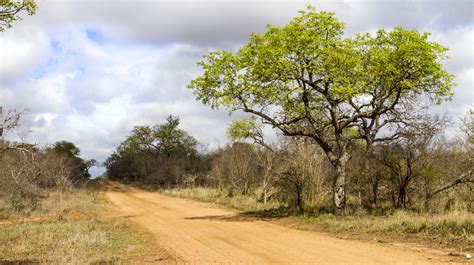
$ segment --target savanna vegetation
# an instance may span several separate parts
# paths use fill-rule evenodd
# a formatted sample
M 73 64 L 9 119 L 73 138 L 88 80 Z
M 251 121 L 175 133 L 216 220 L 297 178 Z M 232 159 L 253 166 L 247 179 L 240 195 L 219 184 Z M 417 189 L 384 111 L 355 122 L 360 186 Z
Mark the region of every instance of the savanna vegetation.
M 113 207 L 104 195 L 103 189 L 98 180 L 89 180 L 89 168 L 98 164 L 95 160 L 85 160 L 80 157 L 80 149 L 70 142 L 62 141 L 43 148 L 22 140 L 13 142 L 6 141 L 5 137 L 16 130 L 24 113 L 11 110 L 0 117 L 0 264 L 24 264 L 37 263 L 62 264 L 118 263 L 139 258 L 143 261 L 169 259 L 165 252 L 148 252 L 149 248 L 158 249 L 150 235 L 131 224 Z M 3 114 L 1 106 L 0 114 Z
M 72 142 L 60 141 L 48 146 L 41 147 L 34 143 L 25 142 L 26 131 L 19 130 L 21 119 L 25 112 L 4 109 L 0 105 L 0 264 L 31 264 L 35 263 L 56 264 L 103 264 L 130 263 L 137 260 L 153 262 L 169 258 L 165 251 L 158 251 L 159 247 L 150 235 L 133 225 L 116 210 L 105 197 L 98 180 L 90 180 L 89 168 L 99 165 L 94 159 L 88 160 L 81 158 L 79 148 Z M 31 15 L 35 13 L 37 6 L 34 0 L 1 0 L 0 5 L 0 32 L 11 27 L 14 22 L 21 19 L 20 14 L 25 13 Z M 7 141 L 9 135 L 17 141 Z
M 166 194 L 222 204 L 259 218 L 291 216 L 307 229 L 313 225 L 333 233 L 392 234 L 408 234 L 445 243 L 450 240 L 463 250 L 473 250 L 474 237 L 473 171 L 474 163 L 474 109 L 468 111 L 458 126 L 460 133 L 447 132 L 447 117 L 432 115 L 428 108 L 453 97 L 454 76 L 443 68 L 447 48 L 429 40 L 429 34 L 400 28 L 347 37 L 344 33 L 344 25 L 333 13 L 318 12 L 310 6 L 284 27 L 269 27 L 264 34 L 251 34 L 248 43 L 236 51 L 212 51 L 199 64 L 203 72 L 188 84 L 198 100 L 211 107 L 247 113 L 248 117 L 233 121 L 227 129 L 228 143 L 214 150 L 205 150 L 195 138 L 179 127 L 181 119 L 170 114 L 162 124 L 137 125 L 104 163 L 107 178 L 135 184 L 145 189 L 158 190 Z M 97 161 L 81 159 L 79 148 L 72 142 L 62 141 L 43 147 L 21 140 L 8 142 L 5 137 L 17 128 L 24 113 L 10 110 L 5 113 L 0 110 L 0 262 L 91 263 L 152 258 L 151 260 L 164 259 L 167 255 L 145 251 L 152 243 L 147 236 L 117 214 L 101 191 L 100 180 L 90 180 L 89 169 L 98 165 Z M 35 1 L 7 1 L 0 4 L 0 31 L 10 27 L 20 12 L 35 13 Z M 265 126 L 277 129 L 278 140 L 269 141 L 263 133 Z
M 214 108 L 223 108 L 231 112 L 240 111 L 250 114 L 248 118 L 232 122 L 228 129 L 229 144 L 207 153 L 199 149 L 196 140 L 178 127 L 179 119 L 170 115 L 165 124 L 137 126 L 106 162 L 108 178 L 140 183 L 147 188 L 156 187 L 169 194 L 222 203 L 247 212 L 276 216 L 295 214 L 337 230 L 375 231 L 451 237 L 472 244 L 474 229 L 473 216 L 473 111 L 469 111 L 459 126 L 462 133 L 444 130 L 454 123 L 443 116 L 430 114 L 429 107 L 452 98 L 455 77 L 443 68 L 447 48 L 428 39 L 429 34 L 401 28 L 345 37 L 343 24 L 331 12 L 317 12 L 310 7 L 282 28 L 270 26 L 265 34 L 251 34 L 249 42 L 236 52 L 216 51 L 208 53 L 199 64 L 204 72 L 189 84 L 197 99 Z M 279 141 L 268 142 L 263 134 L 263 126 L 270 126 L 279 132 Z
M 169 195 L 222 204 L 242 211 L 250 216 L 265 218 L 299 216 L 301 222 L 317 224 L 319 228 L 338 233 L 379 233 L 414 234 L 422 238 L 443 238 L 442 243 L 453 242 L 468 249 L 473 240 L 472 169 L 472 138 L 467 134 L 451 140 L 445 138 L 438 123 L 431 120 L 429 124 L 431 130 L 421 135 L 407 135 L 389 144 L 377 144 L 368 152 L 361 143 L 353 145 L 349 150 L 350 157 L 346 171 L 348 200 L 343 216 L 333 215 L 333 203 L 331 199 L 333 171 L 323 152 L 303 138 L 281 138 L 277 144 L 265 143 L 262 133 L 262 128 L 254 117 L 231 122 L 228 130 L 229 144 L 210 152 L 200 152 L 194 149 L 188 153 L 174 154 L 186 160 L 191 152 L 195 157 L 184 167 L 165 172 L 167 165 L 138 163 L 141 156 L 135 156 L 134 168 L 129 175 L 113 175 L 113 170 L 108 170 L 109 178 L 137 184 L 141 188 L 159 191 Z M 106 163 L 109 169 L 130 165 L 130 158 L 119 153 L 123 143 Z M 154 175 L 136 174 L 142 166 L 152 170 Z M 465 130 L 473 119 L 472 114 L 468 114 L 463 124 Z M 136 149 L 136 153 L 146 156 L 147 149 Z M 176 178 L 175 172 L 182 172 L 181 178 Z M 179 145 L 181 140 L 175 139 L 175 144 Z M 473 132 L 472 127 L 465 132 Z M 131 134 L 125 142 L 130 142 Z

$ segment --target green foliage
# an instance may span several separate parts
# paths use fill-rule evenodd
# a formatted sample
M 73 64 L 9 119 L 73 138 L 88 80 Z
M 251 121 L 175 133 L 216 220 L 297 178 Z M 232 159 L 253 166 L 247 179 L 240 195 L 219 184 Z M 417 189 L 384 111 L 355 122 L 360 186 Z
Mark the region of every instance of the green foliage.
M 197 151 L 197 141 L 185 131 L 179 128 L 179 118 L 171 115 L 166 118 L 166 123 L 153 126 L 143 125 L 134 127 L 130 136 L 125 139 L 111 156 L 105 162 L 108 177 L 116 179 L 123 179 L 143 181 L 152 184 L 166 185 L 179 184 L 195 178 L 185 174 L 195 174 L 195 172 L 200 165 L 195 164 L 200 158 Z
M 18 14 L 23 11 L 26 11 L 29 15 L 33 15 L 35 13 L 37 6 L 34 0 L 0 0 L 0 32 L 6 29 L 11 27 L 13 22 L 22 18 Z
M 318 12 L 312 7 L 308 7 L 289 23 L 280 28 L 269 25 L 265 34 L 251 34 L 248 43 L 234 53 L 229 51 L 215 51 L 208 53 L 198 65 L 204 70 L 203 74 L 192 80 L 188 86 L 200 101 L 214 108 L 222 107 L 230 111 L 242 110 L 260 117 L 263 122 L 279 130 L 286 136 L 302 136 L 313 140 L 325 153 L 334 168 L 334 204 L 338 210 L 345 207 L 345 164 L 348 158 L 347 148 L 354 142 L 365 141 L 367 149 L 374 143 L 396 139 L 405 129 L 416 124 L 424 110 L 417 101 L 423 94 L 438 104 L 453 97 L 453 75 L 444 70 L 441 63 L 446 57 L 446 48 L 437 43 L 428 40 L 429 34 L 397 27 L 391 31 L 380 30 L 375 34 L 359 34 L 353 37 L 344 37 L 344 25 L 330 12 Z M 383 129 L 392 135 L 381 137 L 377 134 Z
M 227 130 L 227 137 L 232 141 L 239 141 L 247 139 L 255 139 L 263 137 L 262 127 L 260 123 L 259 125 L 255 117 L 246 118 L 235 120 L 230 124 Z
M 147 125 L 137 126 L 133 128 L 132 133 L 117 149 L 118 153 L 131 155 L 143 152 L 153 154 L 163 154 L 167 156 L 171 156 L 175 154 L 190 154 L 194 152 L 197 142 L 193 137 L 188 135 L 184 130 L 178 128 L 179 124 L 179 118 L 171 115 L 166 118 L 166 123 L 151 127 Z
M 447 49 L 439 44 L 428 40 L 429 34 L 397 27 L 391 31 L 380 30 L 374 35 L 368 34 L 360 34 L 350 38 L 344 37 L 344 24 L 337 19 L 333 13 L 317 12 L 311 6 L 288 24 L 280 28 L 269 25 L 267 32 L 261 35 L 251 34 L 248 42 L 235 53 L 228 51 L 214 51 L 207 54 L 198 64 L 205 72 L 190 82 L 189 87 L 200 101 L 215 108 L 223 107 L 231 111 L 242 110 L 256 115 L 272 126 L 291 136 L 299 135 L 314 138 L 328 154 L 336 149 L 333 144 L 338 141 L 337 146 L 344 142 L 360 139 L 374 138 L 379 130 L 387 124 L 401 122 L 414 113 L 412 108 L 406 108 L 406 104 L 413 106 L 412 102 L 420 95 L 427 95 L 437 103 L 452 98 L 453 75 L 444 70 L 441 63 L 447 57 L 445 53 Z M 357 132 L 344 135 L 343 131 L 352 128 Z
M 287 116 L 297 115 L 303 110 L 302 105 L 305 92 L 312 107 L 319 109 L 327 105 L 323 99 L 326 95 L 315 90 L 307 90 L 306 87 L 317 80 L 331 84 L 326 92 L 332 100 L 347 101 L 361 95 L 395 97 L 397 92 L 394 88 L 401 87 L 404 95 L 427 93 L 439 100 L 452 97 L 453 76 L 442 69 L 440 61 L 445 58 L 446 49 L 437 43 L 428 41 L 428 33 L 421 34 L 415 30 L 407 30 L 400 27 L 390 32 L 379 30 L 375 36 L 368 34 L 358 35 L 353 38 L 343 38 L 344 25 L 336 19 L 333 13 L 317 12 L 311 7 L 282 28 L 268 26 L 268 31 L 262 35 L 254 34 L 250 35 L 249 43 L 241 48 L 237 53 L 226 51 L 217 51 L 207 54 L 199 64 L 205 73 L 191 82 L 189 86 L 201 101 L 214 107 L 222 106 L 233 110 L 242 108 L 245 103 L 248 107 L 273 105 L 280 107 L 280 114 Z
M 155 128 L 153 135 L 157 141 L 160 152 L 167 154 L 169 156 L 175 153 L 183 153 L 190 154 L 190 152 L 194 152 L 194 148 L 197 146 L 197 141 L 185 131 L 178 128 L 180 122 L 178 117 L 171 115 L 167 117 L 165 124 L 159 125 Z
M 79 156 L 80 154 L 80 149 L 77 147 L 76 147 L 74 143 L 66 141 L 61 141 L 55 143 L 52 148 L 52 151 L 60 155 L 65 155 L 73 157 L 74 156 Z
M 50 151 L 69 160 L 72 166 L 75 170 L 75 175 L 87 178 L 91 177 L 88 171 L 90 167 L 95 166 L 97 163 L 95 159 L 85 161 L 80 157 L 80 150 L 74 143 L 65 140 L 54 143 Z

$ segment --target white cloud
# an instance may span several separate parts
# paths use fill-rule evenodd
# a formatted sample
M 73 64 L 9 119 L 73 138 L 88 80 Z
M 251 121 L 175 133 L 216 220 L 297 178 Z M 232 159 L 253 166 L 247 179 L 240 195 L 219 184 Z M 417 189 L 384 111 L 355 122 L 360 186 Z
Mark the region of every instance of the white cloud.
M 474 103 L 474 67 L 469 68 L 458 73 L 455 79 L 458 85 L 454 90 L 455 94 L 453 99 L 451 102 L 447 102 L 435 108 L 436 111 L 446 113 L 452 118 L 453 122 L 457 122 L 461 116 L 465 114 L 467 108 Z
M 467 27 L 462 27 L 454 29 L 447 31 L 437 31 L 432 33 L 429 39 L 440 43 L 444 46 L 449 48 L 447 55 L 451 58 L 444 62 L 447 69 L 454 72 L 461 72 L 473 67 L 474 55 L 474 24 Z
M 64 73 L 45 76 L 39 79 L 30 78 L 26 80 L 15 82 L 9 85 L 2 86 L 0 96 L 0 100 L 7 108 L 25 109 L 29 109 L 34 112 L 41 112 L 60 113 L 65 112 L 68 107 L 68 103 L 66 91 L 66 84 L 74 79 L 78 72 L 67 72 L 69 73 Z
M 0 83 L 10 80 L 18 79 L 32 71 L 40 64 L 47 60 L 49 53 L 49 44 L 47 36 L 42 32 L 35 31 L 34 29 L 22 29 L 14 32 L 10 31 L 2 32 L 0 40 Z
M 104 160 L 136 124 L 161 124 L 168 114 L 181 116 L 183 128 L 206 145 L 214 147 L 225 142 L 225 131 L 229 121 L 244 114 L 238 113 L 230 118 L 225 111 L 215 111 L 197 101 L 185 85 L 200 72 L 196 64 L 203 54 L 212 49 L 235 49 L 245 42 L 250 32 L 263 32 L 267 23 L 280 26 L 285 24 L 310 2 L 303 1 L 274 2 L 270 1 L 208 1 L 199 3 L 192 1 L 39 1 L 38 14 L 15 23 L 14 27 L 0 34 L 0 105 L 10 108 L 30 108 L 30 114 L 25 117 L 25 126 L 33 129 L 30 140 L 44 144 L 62 140 L 74 141 L 81 149 L 84 157 Z M 400 25 L 432 32 L 431 39 L 450 47 L 451 60 L 445 66 L 457 76 L 458 88 L 453 102 L 438 108 L 459 115 L 472 100 L 474 68 L 473 55 L 473 3 L 469 1 L 418 1 L 318 1 L 316 8 L 336 12 L 336 16 L 347 24 L 347 34 L 371 31 L 382 27 L 389 28 Z

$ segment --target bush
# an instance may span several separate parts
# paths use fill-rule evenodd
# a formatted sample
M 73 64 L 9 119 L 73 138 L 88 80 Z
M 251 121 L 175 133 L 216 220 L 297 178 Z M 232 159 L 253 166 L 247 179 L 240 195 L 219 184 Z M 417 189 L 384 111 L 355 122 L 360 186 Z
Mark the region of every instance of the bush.
M 23 182 L 18 184 L 11 187 L 11 191 L 7 196 L 7 202 L 11 209 L 16 212 L 24 211 L 27 212 L 34 210 L 38 207 L 41 195 L 40 190 L 37 185 L 31 183 L 27 183 Z
M 297 208 L 298 212 L 303 212 L 311 207 L 314 211 L 317 207 L 323 206 L 326 195 L 328 194 L 327 183 L 324 160 L 324 155 L 320 153 L 313 146 L 303 143 L 295 142 L 294 145 L 288 147 L 288 152 L 285 156 L 283 167 L 283 173 L 277 182 L 279 189 L 278 197 L 282 200 L 288 202 L 290 206 Z
M 59 190 L 63 193 L 69 192 L 77 179 L 75 174 L 76 168 L 69 158 L 49 152 L 40 151 L 35 148 L 13 147 L 8 149 L 0 150 L 0 166 L 2 169 L 0 172 L 0 197 L 4 199 L 8 207 L 15 212 L 30 212 L 38 207 L 41 198 L 44 192 L 49 189 L 55 189 Z

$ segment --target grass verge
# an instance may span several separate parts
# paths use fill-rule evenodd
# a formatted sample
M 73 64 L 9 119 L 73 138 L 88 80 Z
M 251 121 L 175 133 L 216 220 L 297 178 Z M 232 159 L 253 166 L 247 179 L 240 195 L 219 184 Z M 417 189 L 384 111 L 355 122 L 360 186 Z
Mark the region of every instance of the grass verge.
M 163 189 L 159 189 L 158 191 L 166 195 L 197 200 L 203 202 L 207 202 L 219 204 L 234 209 L 245 212 L 265 212 L 284 207 L 284 205 L 279 202 L 275 201 L 270 201 L 265 204 L 256 202 L 255 196 L 249 196 L 237 195 L 230 197 L 225 195 L 223 192 L 216 189 L 200 187 L 193 188 L 185 188 Z
M 3 221 L 0 225 L 0 264 L 46 263 L 51 264 L 115 264 L 145 262 L 153 262 L 169 259 L 165 251 L 155 251 L 160 248 L 155 245 L 154 238 L 119 214 L 115 210 L 99 187 L 90 187 L 82 189 L 75 189 L 72 193 L 64 194 L 57 192 L 50 192 L 46 198 L 42 201 L 41 208 L 29 213 L 27 218 L 18 213 L 11 213 L 5 208 L 1 209 Z

